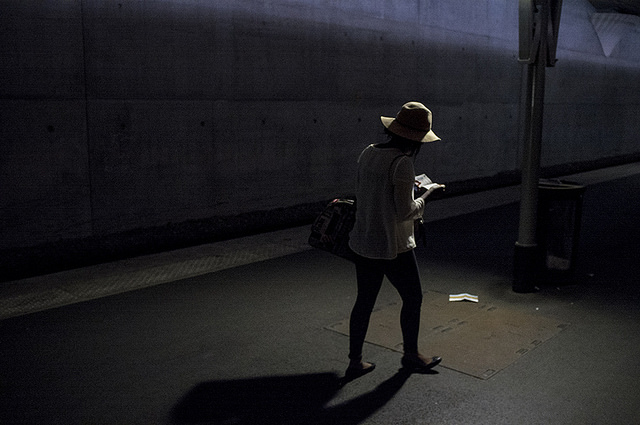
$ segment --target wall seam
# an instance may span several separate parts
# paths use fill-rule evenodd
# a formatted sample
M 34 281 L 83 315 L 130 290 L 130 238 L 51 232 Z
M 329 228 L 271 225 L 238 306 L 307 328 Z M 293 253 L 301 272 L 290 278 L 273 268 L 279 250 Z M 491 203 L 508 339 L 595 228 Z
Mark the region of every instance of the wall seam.
M 89 192 L 89 215 L 90 235 L 94 236 L 95 232 L 94 223 L 94 207 L 93 174 L 91 154 L 91 142 L 90 131 L 89 108 L 88 87 L 87 64 L 87 56 L 86 33 L 84 0 L 80 0 L 80 11 L 82 44 L 83 78 L 85 121 L 85 131 L 87 159 L 87 177 Z

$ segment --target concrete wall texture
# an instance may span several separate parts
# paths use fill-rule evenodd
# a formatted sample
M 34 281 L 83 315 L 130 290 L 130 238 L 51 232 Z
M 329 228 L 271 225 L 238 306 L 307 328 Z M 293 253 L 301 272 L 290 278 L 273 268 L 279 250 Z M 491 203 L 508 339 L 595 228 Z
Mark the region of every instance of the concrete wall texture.
M 520 166 L 524 66 L 518 63 L 518 1 L 499 0 L 61 0 L 0 0 L 0 249 L 14 249 L 67 240 L 91 238 L 176 223 L 271 210 L 322 201 L 353 190 L 356 156 L 365 145 L 384 140 L 379 115 L 394 115 L 406 100 L 420 100 L 434 111 L 434 130 L 444 141 L 424 148 L 415 168 L 446 184 L 517 172 Z M 558 166 L 640 154 L 640 30 L 629 28 L 607 58 L 590 19 L 595 10 L 587 0 L 564 0 L 557 65 L 547 71 L 543 166 Z

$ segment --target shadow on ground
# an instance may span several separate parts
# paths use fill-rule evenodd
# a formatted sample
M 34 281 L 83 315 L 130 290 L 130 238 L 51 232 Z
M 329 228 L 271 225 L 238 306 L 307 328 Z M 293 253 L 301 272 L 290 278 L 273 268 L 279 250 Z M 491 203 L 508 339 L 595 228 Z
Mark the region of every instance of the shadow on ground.
M 336 406 L 326 407 L 328 403 L 340 390 L 343 380 L 334 373 L 324 373 L 224 381 L 204 382 L 194 387 L 173 409 L 172 422 L 177 425 L 200 424 L 274 425 L 279 424 L 317 425 L 334 424 L 354 425 L 364 421 L 391 400 L 410 376 L 410 372 L 401 370 L 370 392 Z

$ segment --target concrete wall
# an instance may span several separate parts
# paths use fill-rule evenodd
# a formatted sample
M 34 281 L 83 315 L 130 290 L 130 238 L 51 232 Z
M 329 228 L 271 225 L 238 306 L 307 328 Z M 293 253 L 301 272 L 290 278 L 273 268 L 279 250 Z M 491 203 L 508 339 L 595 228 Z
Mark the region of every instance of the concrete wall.
M 120 232 L 313 203 L 352 191 L 356 156 L 366 144 L 383 140 L 379 115 L 394 115 L 404 101 L 420 100 L 434 112 L 434 130 L 444 141 L 424 148 L 416 168 L 447 184 L 513 173 L 519 168 L 523 66 L 517 63 L 518 29 L 517 2 L 501 0 L 305 0 L 124 0 L 0 0 L 0 249 L 12 249 L 68 240 L 97 239 Z M 609 57 L 605 57 L 590 19 L 593 9 L 587 0 L 564 0 L 557 67 L 548 70 L 543 161 L 547 167 L 640 154 L 640 61 L 638 29 L 630 30 Z

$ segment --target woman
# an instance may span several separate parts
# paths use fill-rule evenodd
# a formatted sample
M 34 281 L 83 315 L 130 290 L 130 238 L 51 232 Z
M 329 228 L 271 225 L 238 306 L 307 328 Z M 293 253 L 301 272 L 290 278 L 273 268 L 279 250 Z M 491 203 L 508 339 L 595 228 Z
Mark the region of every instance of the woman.
M 387 143 L 367 146 L 358 159 L 356 222 L 350 236 L 349 245 L 356 255 L 356 266 L 358 295 L 350 317 L 350 340 L 349 355 L 350 361 L 346 376 L 352 379 L 372 371 L 376 365 L 362 360 L 362 350 L 372 310 L 385 275 L 399 293 L 403 302 L 400 320 L 404 345 L 403 367 L 412 371 L 425 371 L 440 363 L 441 357 L 426 358 L 418 352 L 418 337 L 422 295 L 422 289 L 415 254 L 414 220 L 422 217 L 426 198 L 434 191 L 445 186 L 435 185 L 414 200 L 415 173 L 413 164 L 422 144 L 441 140 L 431 131 L 432 113 L 420 102 L 410 102 L 403 105 L 395 118 L 380 117 L 389 138 Z

